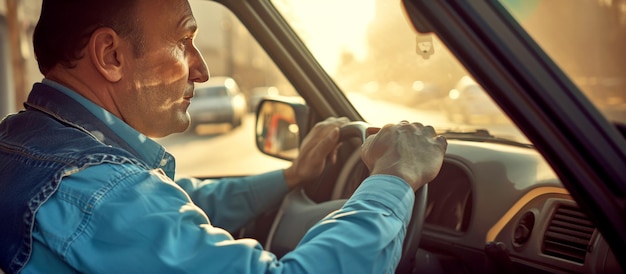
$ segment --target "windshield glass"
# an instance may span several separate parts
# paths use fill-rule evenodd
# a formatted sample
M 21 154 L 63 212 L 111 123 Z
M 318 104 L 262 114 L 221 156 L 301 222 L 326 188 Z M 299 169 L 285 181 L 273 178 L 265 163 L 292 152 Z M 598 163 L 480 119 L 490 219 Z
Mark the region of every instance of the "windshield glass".
M 539 1 L 535 0 L 525 1 L 503 0 L 502 3 L 506 8 L 542 48 L 600 110 L 610 121 L 622 123 L 626 123 L 626 52 L 626 1 L 607 0 L 576 1 L 574 5 L 570 0 L 548 1 Z
M 491 135 L 524 143 L 529 142 L 436 36 L 419 34 L 410 26 L 399 1 L 373 0 L 273 0 L 274 4 L 307 45 L 319 62 L 340 87 L 366 121 L 379 125 L 402 120 L 417 121 L 435 126 L 439 131 L 473 131 L 485 128 Z M 572 76 L 583 89 L 601 89 L 603 94 L 591 98 L 607 115 L 612 115 L 614 106 L 620 106 L 621 122 L 624 114 L 624 63 L 608 65 L 604 61 L 616 60 L 611 54 L 626 47 L 623 43 L 606 48 L 608 36 L 624 42 L 626 36 L 607 32 L 604 40 L 584 40 L 591 31 L 578 30 L 574 29 L 589 22 L 587 18 L 577 24 L 563 23 L 541 33 L 543 38 L 561 37 L 550 33 L 564 33 L 555 28 L 569 28 L 575 40 L 571 40 L 569 36 L 562 38 L 561 43 L 551 44 L 555 54 L 564 48 L 563 43 L 570 43 L 571 51 L 563 51 L 563 64 L 576 73 Z M 537 5 L 537 1 L 510 1 L 517 4 L 507 6 L 521 15 L 524 11 L 524 20 L 532 18 L 527 14 L 535 13 L 527 5 Z M 582 18 L 581 14 L 575 15 L 554 6 L 558 3 L 567 7 L 574 6 L 568 3 L 545 1 L 547 5 L 541 11 L 559 10 L 560 15 Z M 527 26 L 533 29 L 540 29 L 547 23 L 537 20 Z M 600 66 L 604 74 L 592 74 Z M 538 13 L 537 17 L 554 18 L 554 14 L 546 17 Z M 580 56 L 575 61 L 567 58 L 576 55 Z M 579 11 L 584 12 L 586 7 L 579 7 Z M 595 58 L 600 55 L 608 59 Z M 598 20 L 604 16 L 598 15 Z M 582 1 L 588 3 L 595 1 Z

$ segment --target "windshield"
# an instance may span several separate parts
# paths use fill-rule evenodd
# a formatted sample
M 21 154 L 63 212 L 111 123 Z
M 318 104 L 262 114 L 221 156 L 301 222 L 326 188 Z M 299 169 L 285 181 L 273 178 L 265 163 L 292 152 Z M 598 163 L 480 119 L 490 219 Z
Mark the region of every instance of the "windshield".
M 302 39 L 327 72 L 335 81 L 366 121 L 378 125 L 402 120 L 417 121 L 435 126 L 441 133 L 448 130 L 465 132 L 486 129 L 491 135 L 524 143 L 529 142 L 517 128 L 474 80 L 436 35 L 419 34 L 410 26 L 399 1 L 373 0 L 273 0 L 274 4 Z M 544 30 L 536 33 L 546 40 L 560 36 L 552 33 L 563 33 L 559 28 L 570 29 L 567 36 L 552 44 L 550 54 L 563 52 L 558 58 L 581 88 L 586 91 L 598 91 L 591 99 L 611 119 L 624 122 L 624 62 L 610 65 L 610 60 L 616 60 L 614 54 L 625 48 L 624 43 L 609 45 L 608 36 L 623 42 L 624 32 L 609 31 L 594 35 L 604 36 L 604 40 L 590 38 L 588 29 L 600 27 L 599 22 L 580 30 L 581 25 L 605 18 L 602 14 L 580 21 L 577 25 L 564 21 L 550 29 L 544 28 L 546 22 L 530 19 L 537 17 L 553 19 L 557 16 L 572 18 L 583 18 L 581 13 L 590 10 L 583 7 L 563 9 L 555 7 L 559 3 L 567 7 L 576 6 L 562 1 L 542 1 L 540 6 L 537 1 L 513 1 L 508 6 L 530 30 Z M 605 1 L 581 1 L 591 5 L 601 6 Z M 543 11 L 560 10 L 557 15 L 544 16 Z M 578 15 L 569 10 L 579 10 Z M 608 12 L 608 8 L 598 10 Z M 602 25 L 608 30 L 610 25 Z M 570 55 L 579 58 L 569 59 Z
M 576 1 L 574 5 L 570 0 L 548 1 L 539 1 L 535 0 L 525 1 L 503 0 L 502 3 L 506 8 L 544 50 L 608 119 L 613 122 L 626 123 L 626 52 L 626 1 L 606 0 Z

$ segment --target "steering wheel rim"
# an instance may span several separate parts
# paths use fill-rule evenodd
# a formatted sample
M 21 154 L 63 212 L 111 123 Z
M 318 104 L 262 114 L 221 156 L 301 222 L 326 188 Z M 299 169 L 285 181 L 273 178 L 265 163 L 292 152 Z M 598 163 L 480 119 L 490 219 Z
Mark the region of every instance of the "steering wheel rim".
M 414 267 L 415 259 L 415 255 L 418 251 L 421 234 L 424 222 L 427 199 L 427 185 L 425 185 L 415 192 L 415 199 L 411 218 L 406 230 L 406 234 L 403 243 L 402 254 L 397 267 L 395 273 L 410 273 Z M 340 128 L 340 141 L 345 141 L 352 138 L 358 138 L 363 143 L 367 137 L 367 133 L 366 131 L 369 126 L 367 123 L 359 121 L 348 123 Z M 364 165 L 363 161 L 358 161 L 356 164 Z M 351 170 L 355 167 L 345 167 Z

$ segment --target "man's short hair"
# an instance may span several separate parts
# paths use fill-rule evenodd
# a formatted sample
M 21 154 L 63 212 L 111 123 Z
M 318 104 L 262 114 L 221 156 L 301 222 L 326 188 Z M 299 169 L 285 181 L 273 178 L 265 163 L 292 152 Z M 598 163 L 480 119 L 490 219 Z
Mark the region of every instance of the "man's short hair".
M 83 57 L 81 53 L 95 30 L 102 27 L 108 27 L 114 30 L 121 37 L 130 38 L 133 44 L 135 55 L 142 55 L 142 31 L 135 11 L 138 1 L 134 0 L 43 0 L 41 14 L 33 35 L 33 45 L 39 68 L 44 75 L 55 66 L 59 64 L 63 66 L 71 68 L 75 66 L 73 62 Z

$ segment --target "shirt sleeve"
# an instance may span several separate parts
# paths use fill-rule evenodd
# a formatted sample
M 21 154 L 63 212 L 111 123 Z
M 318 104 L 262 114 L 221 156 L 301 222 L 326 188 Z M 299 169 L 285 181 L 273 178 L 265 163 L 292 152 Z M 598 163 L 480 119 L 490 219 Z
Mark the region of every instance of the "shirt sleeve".
M 64 179 L 63 186 L 40 210 L 37 217 L 37 230 L 35 239 L 53 249 L 56 254 L 78 272 L 95 273 L 280 273 L 392 273 L 399 259 L 406 226 L 409 221 L 413 195 L 409 186 L 399 178 L 390 176 L 375 176 L 368 178 L 342 208 L 325 218 L 309 230 L 297 248 L 279 260 L 272 254 L 264 250 L 257 241 L 250 239 L 235 240 L 227 231 L 212 225 L 204 211 L 194 204 L 188 194 L 178 185 L 156 170 L 149 172 L 126 167 L 122 171 L 117 167 L 107 167 L 114 170 L 114 175 L 100 176 L 90 182 L 84 180 L 104 171 L 93 167 Z M 79 193 L 93 193 L 87 197 Z
M 385 175 L 375 175 L 366 179 L 341 209 L 330 214 L 318 223 L 307 232 L 295 250 L 287 254 L 281 259 L 282 263 L 289 264 L 288 268 L 295 273 L 394 273 L 400 258 L 407 225 L 410 220 L 415 195 L 407 183 L 398 177 Z
M 184 189 L 189 195 L 195 204 L 199 206 L 208 216 L 214 226 L 220 227 L 231 232 L 235 231 L 243 226 L 253 218 L 273 207 L 278 206 L 280 202 L 287 192 L 288 188 L 281 170 L 258 175 L 245 177 L 219 179 L 221 180 L 201 180 L 193 178 L 181 178 L 175 182 Z

